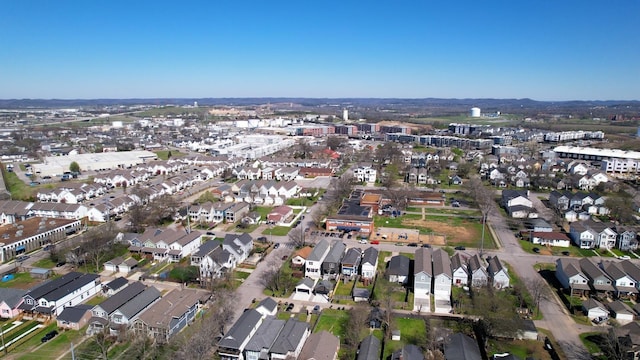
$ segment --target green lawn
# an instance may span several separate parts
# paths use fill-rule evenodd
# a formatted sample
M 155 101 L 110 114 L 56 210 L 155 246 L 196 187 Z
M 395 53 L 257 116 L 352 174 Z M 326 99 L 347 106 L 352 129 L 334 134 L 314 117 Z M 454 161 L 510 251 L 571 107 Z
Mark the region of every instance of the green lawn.
M 34 188 L 25 183 L 21 180 L 18 177 L 14 172 L 7 172 L 3 167 L 2 172 L 7 190 L 10 192 L 13 200 L 20 200 L 29 201 L 34 198 Z
M 406 344 L 414 344 L 418 345 L 426 342 L 427 335 L 426 330 L 426 326 L 423 319 L 397 318 L 394 321 L 396 329 L 400 330 L 401 334 L 401 341 L 386 340 L 385 342 L 383 359 L 387 359 L 392 353 L 398 350 Z
M 264 235 L 284 236 L 288 235 L 288 234 L 291 229 L 292 228 L 281 226 L 275 226 L 271 229 L 267 228 L 261 233 Z
M 161 150 L 156 152 L 155 152 L 158 157 L 158 159 L 163 160 L 168 160 L 169 158 L 169 153 L 171 153 L 171 157 L 181 157 L 186 156 L 186 153 L 183 153 L 177 150 Z
M 267 219 L 268 214 L 272 211 L 273 208 L 271 207 L 259 206 L 254 210 L 259 214 L 260 214 L 261 218 L 259 218 L 263 221 L 266 221 Z
M 41 340 L 42 336 L 50 331 L 57 329 L 57 323 L 53 323 L 45 327 L 34 331 L 27 336 L 16 343 L 12 344 L 10 348 L 11 352 L 18 353 L 22 352 L 26 352 L 36 347 L 41 344 Z
M 55 267 L 55 263 L 49 258 L 48 257 L 39 260 L 33 263 L 33 265 L 34 267 L 50 269 L 54 267 Z
M 92 298 L 85 302 L 85 304 L 90 305 L 97 305 L 101 303 L 105 300 L 106 300 L 106 297 L 100 296 L 97 295 L 97 296 L 92 297 Z
M 322 312 L 314 330 L 312 331 L 315 333 L 324 330 L 328 331 L 334 335 L 342 338 L 344 335 L 344 327 L 346 324 L 349 316 L 347 311 L 343 310 L 326 309 L 322 311 Z
M 41 281 L 38 279 L 33 279 L 29 273 L 16 273 L 14 279 L 6 282 L 0 282 L 0 288 L 17 288 L 26 289 L 33 285 Z

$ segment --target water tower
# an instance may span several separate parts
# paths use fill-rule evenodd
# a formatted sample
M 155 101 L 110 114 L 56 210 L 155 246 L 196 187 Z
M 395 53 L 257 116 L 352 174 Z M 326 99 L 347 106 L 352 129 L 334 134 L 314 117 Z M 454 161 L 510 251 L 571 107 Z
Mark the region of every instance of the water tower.
M 349 120 L 349 116 L 348 115 L 349 111 L 346 109 L 344 109 L 343 112 L 343 121 L 347 121 Z
M 477 107 L 473 107 L 470 112 L 471 116 L 471 117 L 475 118 L 479 118 L 481 115 L 481 109 Z

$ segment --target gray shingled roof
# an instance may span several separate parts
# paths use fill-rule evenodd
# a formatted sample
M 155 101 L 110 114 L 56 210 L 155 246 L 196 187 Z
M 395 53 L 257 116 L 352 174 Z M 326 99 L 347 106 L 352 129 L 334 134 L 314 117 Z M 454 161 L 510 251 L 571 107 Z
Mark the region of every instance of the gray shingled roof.
M 332 263 L 337 263 L 339 264 L 342 259 L 343 256 L 346 248 L 346 245 L 341 241 L 335 241 L 331 247 L 330 251 L 329 252 L 323 261 L 323 262 Z
M 0 288 L 0 302 L 5 302 L 9 307 L 14 308 L 21 302 L 23 297 L 27 292 L 26 290 L 10 288 Z
M 309 328 L 309 324 L 295 319 L 289 319 L 276 339 L 271 348 L 271 353 L 280 354 L 286 354 L 295 350 Z
M 340 346 L 340 341 L 338 337 L 324 330 L 310 335 L 306 341 L 298 357 L 299 360 L 305 360 L 309 359 L 320 360 L 332 360 L 336 358 L 337 352 Z
M 433 250 L 430 248 L 420 248 L 415 251 L 414 275 L 424 272 L 426 274 L 431 276 L 433 275 L 432 260 L 432 256 Z
M 122 277 L 118 277 L 105 285 L 104 286 L 109 289 L 116 290 L 114 289 L 119 289 L 128 284 L 128 280 L 126 278 Z
M 446 275 L 450 278 L 452 278 L 451 262 L 449 256 L 445 251 L 439 249 L 433 252 L 433 275 L 435 276 L 443 274 Z
M 92 305 L 81 304 L 71 307 L 67 307 L 62 311 L 60 315 L 57 316 L 57 320 L 64 321 L 71 323 L 75 323 L 79 322 L 86 313 L 92 309 Z
M 223 348 L 240 350 L 241 344 L 250 336 L 251 332 L 262 320 L 262 315 L 257 311 L 253 309 L 249 309 L 243 313 L 233 326 L 229 330 L 223 338 L 219 342 L 219 347 Z
M 368 247 L 370 248 L 365 249 L 363 253 L 362 261 L 363 265 L 364 263 L 368 263 L 374 265 L 376 264 L 378 257 L 378 250 L 372 247 Z
M 263 307 L 269 311 L 273 311 L 277 309 L 277 302 L 270 297 L 267 297 L 259 302 L 257 308 L 262 307 Z
M 264 349 L 270 349 L 276 339 L 285 325 L 285 320 L 280 320 L 272 316 L 267 316 L 251 338 L 245 347 L 245 350 L 258 352 Z
M 487 269 L 489 274 L 494 275 L 502 271 L 506 273 L 507 273 L 507 269 L 503 267 L 502 263 L 500 261 L 497 256 L 494 256 L 489 258 L 488 262 L 489 262 L 488 268 Z
M 148 306 L 155 301 L 161 297 L 161 292 L 152 286 L 147 288 L 118 309 L 119 312 L 123 314 L 126 318 L 130 320 Z
M 477 341 L 467 335 L 460 333 L 456 333 L 451 336 L 448 343 L 445 346 L 444 352 L 446 360 L 482 360 L 482 358 Z
M 368 335 L 365 339 L 364 338 L 360 344 L 357 360 L 377 360 L 380 358 L 380 354 L 381 344 L 379 339 L 373 335 Z
M 387 270 L 387 275 L 408 276 L 410 268 L 410 259 L 403 255 L 396 255 L 391 258 Z
M 98 305 L 95 306 L 95 308 L 100 308 L 108 314 L 110 314 L 139 294 L 144 291 L 147 286 L 140 282 L 134 282 L 122 290 L 113 295 L 102 302 Z
M 342 260 L 342 264 L 351 266 L 352 265 L 358 265 L 361 258 L 362 258 L 362 254 L 360 249 L 358 248 L 349 248 L 346 253 L 343 259 Z
M 312 251 L 307 260 L 308 261 L 314 261 L 318 262 L 323 260 L 323 258 L 325 255 L 330 246 L 328 241 L 324 239 L 321 239 L 315 246 Z
M 47 294 L 42 297 L 45 298 L 49 301 L 53 301 L 58 300 L 67 295 L 77 290 L 83 286 L 89 283 L 96 281 L 100 276 L 96 274 L 83 274 L 83 275 L 71 282 L 66 284 Z

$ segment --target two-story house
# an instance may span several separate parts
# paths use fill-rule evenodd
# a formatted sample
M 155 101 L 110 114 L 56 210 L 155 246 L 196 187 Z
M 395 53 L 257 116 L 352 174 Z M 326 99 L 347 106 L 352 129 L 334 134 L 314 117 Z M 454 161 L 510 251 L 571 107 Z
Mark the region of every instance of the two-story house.
M 318 279 L 322 277 L 321 271 L 321 267 L 324 260 L 328 254 L 330 250 L 330 245 L 328 241 L 322 238 L 316 245 L 307 259 L 305 263 L 305 276 L 314 279 Z

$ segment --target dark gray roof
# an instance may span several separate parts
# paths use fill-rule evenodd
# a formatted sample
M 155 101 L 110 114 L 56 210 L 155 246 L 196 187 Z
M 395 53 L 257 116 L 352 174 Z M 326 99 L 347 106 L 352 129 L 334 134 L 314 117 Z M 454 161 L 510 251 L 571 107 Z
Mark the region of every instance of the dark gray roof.
M 66 285 L 83 276 L 83 274 L 79 272 L 71 272 L 60 277 L 43 283 L 34 287 L 25 294 L 25 296 L 29 296 L 36 300 Z
M 26 290 L 10 288 L 0 288 L 0 302 L 5 302 L 10 308 L 14 308 L 21 302 L 23 297 L 27 292 Z
M 240 348 L 243 342 L 250 336 L 251 332 L 262 320 L 262 315 L 257 311 L 253 309 L 250 309 L 245 311 L 220 341 L 218 345 L 222 348 L 241 350 Z
M 329 252 L 323 261 L 329 263 L 339 263 L 342 259 L 345 252 L 346 246 L 342 241 L 335 241 L 331 247 L 330 251 Z
M 469 273 L 474 273 L 475 271 L 480 269 L 486 272 L 481 264 L 479 256 L 476 254 L 469 258 L 468 263 Z
M 313 289 L 314 284 L 314 280 L 310 278 L 306 277 L 302 279 L 301 279 L 296 286 L 296 288 L 299 286 L 303 285 L 308 288 L 311 289 Z
M 208 254 L 218 247 L 222 246 L 221 245 L 220 241 L 214 240 L 209 240 L 200 245 L 199 249 L 193 254 L 193 256 L 202 257 L 206 256 Z
M 430 248 L 418 248 L 415 252 L 414 275 L 424 272 L 426 274 L 432 276 L 433 274 L 432 260 L 432 256 L 433 250 Z
M 325 254 L 329 248 L 330 245 L 328 241 L 324 239 L 321 239 L 315 246 L 307 259 L 307 261 L 322 261 Z
M 110 314 L 139 294 L 144 291 L 147 286 L 140 282 L 135 282 L 108 298 L 98 305 L 95 306 L 95 308 L 100 308 L 108 314 Z
M 445 346 L 444 352 L 446 360 L 482 360 L 482 358 L 477 341 L 467 335 L 460 333 L 456 333 L 449 338 L 449 342 Z
M 608 304 L 609 309 L 613 312 L 617 314 L 629 314 L 633 315 L 634 311 L 625 303 L 619 300 L 616 300 Z
M 494 275 L 502 271 L 506 274 L 507 273 L 507 269 L 503 267 L 502 263 L 500 261 L 497 256 L 494 256 L 489 258 L 488 262 L 489 264 L 487 269 L 489 274 Z
M 271 353 L 280 354 L 286 354 L 295 350 L 298 346 L 303 337 L 309 328 L 309 323 L 299 321 L 295 319 L 289 319 L 273 344 L 271 348 Z
M 92 309 L 92 305 L 81 304 L 71 307 L 67 307 L 62 311 L 60 315 L 57 316 L 57 320 L 64 321 L 71 323 L 75 323 L 79 322 L 86 313 Z
M 349 248 L 346 253 L 343 259 L 342 260 L 342 264 L 345 265 L 353 265 L 357 266 L 362 256 L 361 250 L 358 248 Z
M 372 247 L 368 247 L 370 248 L 365 249 L 363 253 L 362 263 L 368 263 L 374 265 L 375 265 L 378 259 L 378 250 Z
M 606 273 L 587 258 L 583 258 L 579 260 L 581 269 L 583 272 L 590 280 L 589 284 L 594 287 L 594 289 L 601 291 L 610 291 L 614 290 L 611 280 Z M 595 284 L 593 280 L 599 279 L 609 283 L 601 284 Z
M 104 286 L 109 289 L 116 290 L 114 289 L 119 289 L 128 284 L 128 280 L 126 278 L 122 277 L 118 277 L 105 285 Z
M 516 198 L 520 196 L 524 197 L 528 199 L 528 196 L 527 191 L 523 190 L 503 190 L 502 193 L 502 199 L 505 200 L 510 200 Z
M 360 343 L 357 360 L 377 360 L 380 358 L 380 354 L 381 344 L 379 339 L 373 335 L 369 335 Z
M 257 306 L 257 308 L 262 307 L 266 308 L 269 312 L 273 311 L 277 309 L 277 302 L 270 297 L 267 297 L 259 302 Z
M 245 350 L 258 352 L 264 349 L 270 349 L 272 345 L 283 328 L 285 324 L 285 320 L 280 320 L 272 316 L 267 316 L 251 338 L 245 347 Z
M 394 360 L 424 360 L 424 356 L 421 350 L 418 346 L 412 344 L 408 344 L 399 350 L 393 353 L 391 359 Z
M 584 309 L 588 311 L 588 310 L 597 308 L 601 308 L 601 309 L 606 311 L 607 309 L 602 303 L 595 299 L 591 298 L 585 300 L 582 305 Z
M 450 278 L 452 278 L 451 262 L 449 256 L 446 252 L 441 249 L 437 249 L 437 250 L 433 252 L 433 276 L 443 275 L 442 274 L 446 275 Z
M 42 297 L 45 298 L 49 301 L 54 301 L 60 299 L 65 296 L 77 290 L 87 284 L 95 281 L 100 278 L 98 274 L 83 274 L 78 278 L 73 281 L 62 286 L 53 291 L 52 291 Z
M 126 318 L 130 320 L 139 313 L 152 303 L 161 297 L 161 292 L 152 286 L 147 288 L 118 309 L 119 312 L 123 314 Z
M 407 276 L 409 275 L 410 265 L 410 259 L 403 255 L 396 255 L 390 259 L 387 271 L 387 275 Z
M 452 272 L 458 269 L 459 268 L 465 269 L 465 273 L 467 271 L 467 267 L 465 263 L 462 258 L 461 254 L 457 251 L 451 259 L 451 268 Z
M 640 268 L 632 262 L 629 260 L 624 260 L 620 262 L 620 264 L 625 272 L 637 282 L 640 282 Z

